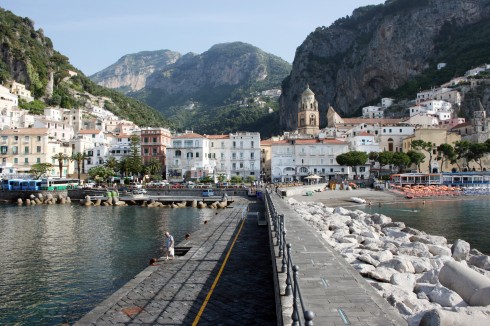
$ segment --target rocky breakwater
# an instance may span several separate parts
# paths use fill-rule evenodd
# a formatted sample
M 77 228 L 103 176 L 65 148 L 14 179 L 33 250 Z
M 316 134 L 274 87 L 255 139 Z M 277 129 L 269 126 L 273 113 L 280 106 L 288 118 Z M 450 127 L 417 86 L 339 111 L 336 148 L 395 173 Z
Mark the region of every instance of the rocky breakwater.
M 51 194 L 48 194 L 44 195 L 41 193 L 36 194 L 38 195 L 31 194 L 25 201 L 21 198 L 17 198 L 17 204 L 20 206 L 24 205 L 29 206 L 39 205 L 44 204 L 48 205 L 53 204 L 71 204 L 71 200 L 70 197 L 60 194 L 55 195 Z
M 390 304 L 394 306 L 407 321 L 409 325 L 490 325 L 490 257 L 473 248 L 465 240 L 457 240 L 452 244 L 448 244 L 447 239 L 440 236 L 430 235 L 416 229 L 408 227 L 402 222 L 394 222 L 388 217 L 381 214 L 369 214 L 358 210 L 352 211 L 341 207 L 331 208 L 321 203 L 307 202 L 299 202 L 293 199 L 287 199 L 290 206 L 321 234 L 323 238 L 345 258 Z

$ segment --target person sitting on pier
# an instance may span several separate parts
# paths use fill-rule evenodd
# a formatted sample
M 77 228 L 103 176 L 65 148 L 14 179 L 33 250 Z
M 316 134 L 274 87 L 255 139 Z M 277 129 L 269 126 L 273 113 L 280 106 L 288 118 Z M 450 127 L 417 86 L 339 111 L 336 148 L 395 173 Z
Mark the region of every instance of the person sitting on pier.
M 149 266 L 157 266 L 156 261 L 157 263 L 157 259 L 155 258 L 151 258 L 149 262 Z
M 190 234 L 188 233 L 186 234 L 185 235 L 185 240 L 189 240 L 190 238 Z

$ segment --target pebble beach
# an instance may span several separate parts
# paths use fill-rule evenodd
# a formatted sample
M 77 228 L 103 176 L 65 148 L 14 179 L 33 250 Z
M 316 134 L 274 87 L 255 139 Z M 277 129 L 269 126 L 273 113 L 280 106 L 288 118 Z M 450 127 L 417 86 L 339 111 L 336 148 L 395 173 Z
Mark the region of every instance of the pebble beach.
M 380 214 L 370 214 L 357 209 L 360 205 L 351 201 L 349 197 L 359 197 L 374 205 L 384 205 L 389 203 L 430 200 L 465 200 L 466 196 L 461 196 L 450 198 L 424 198 L 408 199 L 388 191 L 376 191 L 368 189 L 359 189 L 348 191 L 329 191 L 315 192 L 312 196 L 296 195 L 285 199 L 297 213 L 301 216 L 369 282 L 378 292 L 385 299 L 400 312 L 409 325 L 490 325 L 490 257 L 473 248 L 463 238 L 450 243 L 442 236 L 431 235 L 419 230 L 405 226 L 404 222 L 394 222 L 390 217 Z

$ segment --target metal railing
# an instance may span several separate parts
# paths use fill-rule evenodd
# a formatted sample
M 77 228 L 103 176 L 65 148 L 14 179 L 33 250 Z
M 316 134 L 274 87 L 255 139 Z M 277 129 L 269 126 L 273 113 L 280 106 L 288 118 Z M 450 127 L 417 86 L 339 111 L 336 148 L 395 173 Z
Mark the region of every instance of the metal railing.
M 293 310 L 291 317 L 293 326 L 312 326 L 315 315 L 313 311 L 306 309 L 301 292 L 298 274 L 299 270 L 299 266 L 294 264 L 291 253 L 292 243 L 287 243 L 286 234 L 285 219 L 283 214 L 278 214 L 273 202 L 270 197 L 272 192 L 270 189 L 265 192 L 265 198 L 266 214 L 272 222 L 272 228 L 273 236 L 276 240 L 274 245 L 278 247 L 278 258 L 281 258 L 280 269 L 277 273 L 286 273 L 285 288 L 284 296 L 293 296 L 292 306 Z M 300 316 L 299 310 L 301 307 L 302 319 Z

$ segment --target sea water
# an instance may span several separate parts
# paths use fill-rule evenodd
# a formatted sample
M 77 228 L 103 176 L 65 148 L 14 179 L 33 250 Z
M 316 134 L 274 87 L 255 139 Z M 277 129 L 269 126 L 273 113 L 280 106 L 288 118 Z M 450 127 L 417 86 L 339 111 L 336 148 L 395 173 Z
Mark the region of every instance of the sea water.
M 490 202 L 489 197 L 485 196 L 453 198 L 445 200 L 407 201 L 397 203 L 368 206 L 363 206 L 359 209 L 369 213 L 380 213 L 390 217 L 395 221 L 405 222 L 406 226 L 412 227 L 430 234 L 443 236 L 447 238 L 449 243 L 453 243 L 457 239 L 461 239 L 467 241 L 472 247 L 486 254 L 490 254 Z
M 171 209 L 149 209 L 135 206 L 123 207 L 87 207 L 75 205 L 40 205 L 31 207 L 0 206 L 0 325 L 52 325 L 66 323 L 73 323 L 125 284 L 146 267 L 151 257 L 161 257 L 163 253 L 164 232 L 168 230 L 175 237 L 176 243 L 182 241 L 186 233 L 191 233 L 198 229 L 205 219 L 209 219 L 214 214 L 212 210 L 200 210 L 193 208 Z

